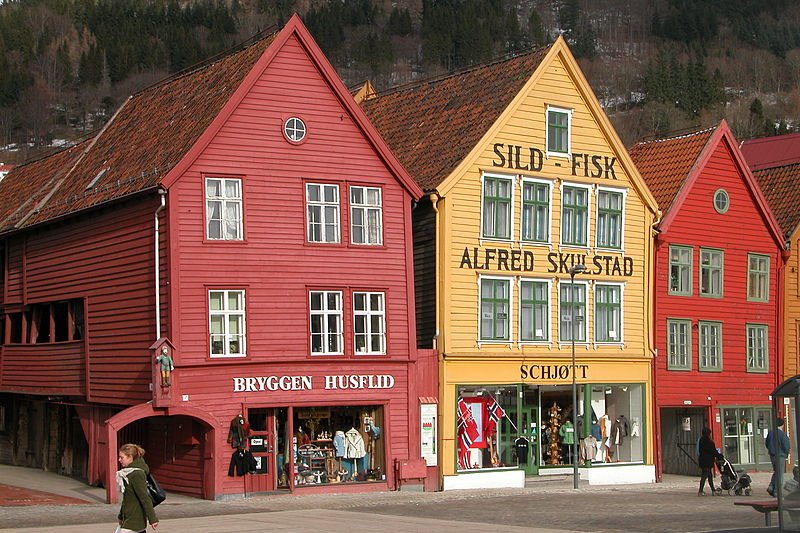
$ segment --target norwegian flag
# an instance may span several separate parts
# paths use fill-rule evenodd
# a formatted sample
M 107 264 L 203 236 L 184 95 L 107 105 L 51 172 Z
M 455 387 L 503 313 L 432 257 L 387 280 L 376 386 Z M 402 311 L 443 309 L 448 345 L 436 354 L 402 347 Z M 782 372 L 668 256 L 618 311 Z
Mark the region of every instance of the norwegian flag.
M 463 397 L 459 397 L 457 404 L 458 412 L 458 431 L 463 447 L 468 448 L 480 437 L 477 424 L 472 414 L 472 412 L 468 404 L 464 401 Z
M 490 395 L 487 404 L 487 409 L 489 420 L 487 426 L 487 434 L 491 435 L 495 430 L 500 420 L 506 416 L 505 410 L 496 402 L 495 398 Z
M 474 418 L 471 409 L 463 397 L 459 397 L 457 402 L 458 418 L 457 430 L 458 434 L 458 439 L 457 443 L 458 451 L 458 467 L 461 469 L 468 469 L 471 467 L 469 459 L 471 445 L 480 437 L 477 423 Z
M 464 432 L 460 432 L 459 436 L 458 445 L 458 468 L 463 470 L 464 469 L 470 469 L 469 458 L 469 451 L 471 443 L 468 439 L 469 439 Z

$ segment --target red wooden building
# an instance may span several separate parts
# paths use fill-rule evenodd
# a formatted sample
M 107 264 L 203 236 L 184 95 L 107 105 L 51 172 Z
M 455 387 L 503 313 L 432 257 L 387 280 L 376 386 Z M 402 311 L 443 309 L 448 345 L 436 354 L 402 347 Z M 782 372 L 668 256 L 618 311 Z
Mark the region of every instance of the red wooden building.
M 58 471 L 106 485 L 110 502 L 115 499 L 116 448 L 125 441 L 139 442 L 147 449 L 146 459 L 165 489 L 210 499 L 274 490 L 384 490 L 430 476 L 422 458 L 421 402 L 436 403 L 436 362 L 433 352 L 416 350 L 411 211 L 421 193 L 365 117 L 296 15 L 281 31 L 132 95 L 97 135 L 59 154 L 16 168 L 0 184 L 0 234 L 4 274 L 2 278 L 3 344 L 0 354 L 0 403 L 3 407 L 0 460 Z
M 654 368 L 657 473 L 697 474 L 695 445 L 704 426 L 711 428 L 714 441 L 732 464 L 769 469 L 771 464 L 762 440 L 770 424 L 770 393 L 781 380 L 781 326 L 779 318 L 781 280 L 785 261 L 780 230 L 740 152 L 726 121 L 722 121 L 718 126 L 670 138 L 638 143 L 629 152 L 658 202 L 664 216 L 655 229 L 654 344 L 657 350 Z

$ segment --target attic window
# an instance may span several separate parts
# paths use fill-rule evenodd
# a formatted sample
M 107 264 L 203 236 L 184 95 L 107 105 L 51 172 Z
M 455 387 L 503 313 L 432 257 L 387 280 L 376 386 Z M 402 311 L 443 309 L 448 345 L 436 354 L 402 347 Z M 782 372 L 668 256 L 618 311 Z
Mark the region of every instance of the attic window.
M 306 126 L 300 118 L 292 117 L 285 121 L 283 129 L 285 137 L 291 142 L 296 143 L 302 142 L 306 135 Z
M 104 168 L 95 176 L 87 186 L 85 190 L 86 191 L 88 191 L 94 188 L 94 187 L 105 174 L 106 174 L 109 169 L 108 168 Z
M 729 196 L 726 190 L 722 189 L 718 189 L 714 194 L 714 199 L 713 201 L 715 210 L 719 213 L 723 214 L 727 212 L 729 208 Z

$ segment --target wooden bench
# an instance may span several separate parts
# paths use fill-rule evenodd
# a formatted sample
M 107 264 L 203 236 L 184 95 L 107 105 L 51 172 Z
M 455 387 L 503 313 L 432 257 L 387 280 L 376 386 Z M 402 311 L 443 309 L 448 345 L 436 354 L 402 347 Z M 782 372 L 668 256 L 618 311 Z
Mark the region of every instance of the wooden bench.
M 772 526 L 771 519 L 771 513 L 778 510 L 778 502 L 776 498 L 772 500 L 756 501 L 735 501 L 734 505 L 750 506 L 757 511 L 765 515 L 765 525 L 768 527 Z

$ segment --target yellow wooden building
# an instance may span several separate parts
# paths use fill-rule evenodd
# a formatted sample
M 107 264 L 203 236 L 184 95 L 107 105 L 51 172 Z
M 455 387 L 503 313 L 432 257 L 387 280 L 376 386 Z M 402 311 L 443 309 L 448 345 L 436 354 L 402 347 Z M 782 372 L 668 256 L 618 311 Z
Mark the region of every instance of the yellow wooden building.
M 562 37 L 548 47 L 446 76 L 387 91 L 361 102 L 368 116 L 427 195 L 413 211 L 418 346 L 437 349 L 440 358 L 439 455 L 443 489 L 524 485 L 525 476 L 570 472 L 577 459 L 581 478 L 594 485 L 654 481 L 651 388 L 653 350 L 651 336 L 652 228 L 659 214 L 655 203 Z M 578 459 L 572 455 L 578 441 Z

